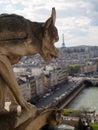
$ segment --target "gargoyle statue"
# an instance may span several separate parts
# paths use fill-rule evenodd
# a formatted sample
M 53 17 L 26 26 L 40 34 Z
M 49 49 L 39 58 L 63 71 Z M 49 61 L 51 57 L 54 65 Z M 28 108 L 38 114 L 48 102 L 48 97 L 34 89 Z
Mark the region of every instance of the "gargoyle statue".
M 32 55 L 39 53 L 43 58 L 45 61 L 50 62 L 52 58 L 54 58 L 58 57 L 58 50 L 55 48 L 54 43 L 58 41 L 59 39 L 57 28 L 55 27 L 56 13 L 55 8 L 52 8 L 52 13 L 51 15 L 46 22 L 33 22 L 29 20 L 24 18 L 24 17 L 13 14 L 1 14 L 0 17 L 0 111 L 4 111 L 5 95 L 7 88 L 10 90 L 13 96 L 17 102 L 21 107 L 22 108 L 22 112 L 29 114 L 25 117 L 28 118 L 32 116 L 36 113 L 37 109 L 36 106 L 32 105 L 31 104 L 26 102 L 22 96 L 19 90 L 18 84 L 15 77 L 12 67 L 12 65 L 18 63 L 18 62 L 23 56 L 27 56 Z

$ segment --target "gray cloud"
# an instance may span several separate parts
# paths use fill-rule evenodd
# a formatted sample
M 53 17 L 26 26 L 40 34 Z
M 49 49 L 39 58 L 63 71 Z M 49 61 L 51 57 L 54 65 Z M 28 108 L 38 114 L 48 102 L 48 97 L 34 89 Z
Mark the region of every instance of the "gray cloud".
M 51 1 L 45 0 L 35 0 L 37 1 L 32 0 L 28 1 L 24 0 L 0 0 L 0 12 L 3 13 L 15 13 L 23 16 L 33 21 L 45 21 L 51 14 L 51 8 L 54 7 L 56 8 L 57 12 L 57 20 L 56 24 L 60 35 L 61 37 L 63 32 L 65 35 L 65 40 L 66 38 L 68 43 L 69 42 L 75 44 L 80 44 L 80 42 L 84 44 L 88 42 L 88 44 L 94 41 L 97 45 L 98 37 L 97 39 L 98 31 L 98 0 L 49 0 Z M 59 42 L 61 42 L 60 40 Z
M 90 9 L 89 7 L 89 12 L 87 14 L 88 17 L 92 19 L 92 25 L 94 26 L 98 26 L 98 0 L 84 0 L 85 2 L 89 2 L 91 5 Z
M 70 9 L 59 9 L 58 12 L 58 17 L 61 18 L 67 17 L 80 16 L 87 16 L 87 14 L 85 10 L 86 9 L 80 8 L 82 9 L 76 8 L 77 9 L 72 9 L 68 8 Z

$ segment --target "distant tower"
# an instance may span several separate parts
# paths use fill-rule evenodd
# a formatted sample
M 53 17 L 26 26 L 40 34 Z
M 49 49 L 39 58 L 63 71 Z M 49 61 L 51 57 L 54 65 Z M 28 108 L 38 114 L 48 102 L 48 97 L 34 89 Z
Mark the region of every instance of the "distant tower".
M 64 34 L 62 34 L 62 47 L 66 47 L 65 46 Z

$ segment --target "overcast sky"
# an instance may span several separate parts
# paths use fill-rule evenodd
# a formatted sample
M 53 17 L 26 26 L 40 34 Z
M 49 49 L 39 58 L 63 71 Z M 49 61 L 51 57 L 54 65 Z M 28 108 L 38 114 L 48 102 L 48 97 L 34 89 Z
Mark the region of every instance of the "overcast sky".
M 21 15 L 33 21 L 38 21 L 38 22 L 42 21 L 42 22 L 46 21 L 51 14 L 51 10 L 53 6 L 54 8 L 55 6 L 57 14 L 56 25 L 58 29 L 60 39 L 56 46 L 60 47 L 62 44 L 62 35 L 64 32 L 65 44 L 68 48 L 68 46 L 87 45 L 98 45 L 98 0 L 0 0 L 0 13 L 13 13 Z

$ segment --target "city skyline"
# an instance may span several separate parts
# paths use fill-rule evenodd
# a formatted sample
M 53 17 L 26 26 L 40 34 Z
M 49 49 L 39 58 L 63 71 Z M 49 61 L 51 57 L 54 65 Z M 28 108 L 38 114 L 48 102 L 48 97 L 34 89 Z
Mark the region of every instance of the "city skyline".
M 98 12 L 98 8 L 97 10 L 98 5 L 98 1 L 96 0 L 69 0 L 71 1 L 65 0 L 49 0 L 51 1 L 45 0 L 32 0 L 28 1 L 24 0 L 4 0 L 6 1 L 0 0 L 0 13 L 9 13 L 9 14 L 13 13 L 24 16 L 24 17 L 33 21 L 43 22 L 47 20 L 47 18 L 51 15 L 51 11 L 52 7 L 55 7 L 56 9 L 57 15 L 56 26 L 57 26 L 60 39 L 58 43 L 56 43 L 57 48 L 62 46 L 62 34 L 64 34 L 65 46 L 79 46 L 81 45 L 98 46 L 97 40 L 98 42 L 98 35 L 97 37 L 98 31 L 98 16 L 97 18 Z

